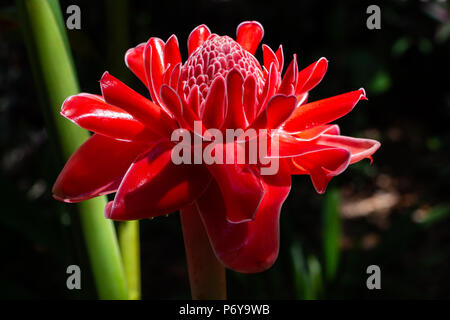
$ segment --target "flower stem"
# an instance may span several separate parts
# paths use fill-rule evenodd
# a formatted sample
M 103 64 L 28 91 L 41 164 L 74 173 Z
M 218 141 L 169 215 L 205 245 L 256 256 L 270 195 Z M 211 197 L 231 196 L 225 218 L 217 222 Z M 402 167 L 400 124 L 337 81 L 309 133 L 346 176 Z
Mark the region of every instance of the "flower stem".
M 138 300 L 141 298 L 140 265 L 139 221 L 127 221 L 125 222 L 120 222 L 118 227 L 119 243 L 122 255 L 123 263 L 128 286 L 128 295 L 130 300 Z
M 58 149 L 61 160 L 66 160 L 89 136 L 88 132 L 69 123 L 59 114 L 61 105 L 65 98 L 79 92 L 79 87 L 73 64 L 60 8 L 57 0 L 16 0 L 20 21 L 39 93 L 48 130 L 52 132 L 51 136 Z M 127 299 L 127 286 L 114 227 L 112 222 L 104 218 L 105 196 L 79 203 L 76 207 L 79 213 L 92 270 L 98 294 L 101 299 Z
M 221 300 L 226 299 L 226 289 L 225 268 L 217 259 L 212 249 L 198 211 L 194 203 L 183 208 L 180 213 L 187 260 L 192 298 L 195 300 L 201 300 L 205 299 L 212 300 Z

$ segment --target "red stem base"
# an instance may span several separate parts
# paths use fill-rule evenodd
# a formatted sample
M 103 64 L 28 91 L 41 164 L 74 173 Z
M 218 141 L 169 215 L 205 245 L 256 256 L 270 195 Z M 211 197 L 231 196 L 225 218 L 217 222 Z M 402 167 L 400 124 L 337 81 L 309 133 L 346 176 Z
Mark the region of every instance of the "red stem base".
M 226 299 L 226 285 L 225 268 L 217 259 L 212 249 L 198 211 L 195 204 L 193 204 L 183 208 L 180 213 L 182 227 L 188 268 L 192 299 L 197 300 L 221 300 Z

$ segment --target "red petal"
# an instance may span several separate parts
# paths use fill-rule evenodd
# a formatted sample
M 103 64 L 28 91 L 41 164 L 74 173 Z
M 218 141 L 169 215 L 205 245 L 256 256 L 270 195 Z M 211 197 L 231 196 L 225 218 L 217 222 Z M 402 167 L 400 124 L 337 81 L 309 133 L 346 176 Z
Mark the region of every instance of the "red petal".
M 115 220 L 133 220 L 153 217 L 167 214 L 177 210 L 181 207 L 192 203 L 203 191 L 207 186 L 211 178 L 206 168 L 202 165 L 184 165 L 186 164 L 175 165 L 171 158 L 172 146 L 168 144 L 158 144 L 149 152 L 141 156 L 133 163 L 123 179 L 115 198 L 114 203 L 105 214 L 109 218 Z
M 172 88 L 164 84 L 161 88 L 160 93 L 161 98 L 162 102 L 166 109 L 167 109 L 172 113 L 179 123 L 183 123 L 183 116 L 182 103 L 179 96 L 178 95 Z
M 159 94 L 160 88 L 163 82 L 163 76 L 165 71 L 164 52 L 164 48 L 165 46 L 164 41 L 158 38 L 150 38 L 148 41 L 144 50 L 144 62 L 147 82 L 151 97 L 154 102 L 161 104 L 159 98 Z
M 315 87 L 316 85 L 320 83 L 324 76 L 327 70 L 328 62 L 326 58 L 322 58 L 317 61 L 309 66 L 298 73 L 298 81 L 295 92 L 297 96 L 298 95 L 309 91 Z
M 268 152 L 268 158 L 272 158 L 276 157 L 283 158 L 288 158 L 297 157 L 306 153 L 321 151 L 325 149 L 334 149 L 336 148 L 317 144 L 316 141 L 308 141 L 300 140 L 289 134 L 284 133 L 280 133 L 272 136 L 271 144 L 267 147 L 278 147 L 277 154 L 273 154 L 273 152 L 270 148 L 270 152 Z M 273 140 L 274 138 L 278 138 L 278 141 Z M 278 142 L 278 146 L 274 144 Z
M 172 35 L 165 44 L 164 49 L 164 60 L 165 68 L 162 80 L 162 84 L 169 84 L 171 80 L 174 71 L 178 66 L 178 74 L 181 70 L 181 58 L 177 39 L 175 35 Z M 178 77 L 175 74 L 174 79 Z M 177 89 L 176 85 L 174 89 Z
M 325 145 L 330 146 L 347 149 L 351 153 L 351 157 L 350 164 L 355 163 L 365 158 L 370 158 L 371 155 L 376 152 L 380 145 L 379 141 L 368 139 L 364 139 L 344 136 L 327 134 L 323 134 L 318 138 L 317 143 Z
M 276 66 L 279 71 L 281 72 L 281 70 L 278 59 L 276 55 L 269 46 L 268 46 L 264 44 L 262 45 L 263 55 L 264 66 L 266 66 L 266 69 L 269 68 L 272 63 L 275 63 Z
M 67 98 L 62 105 L 61 114 L 81 127 L 91 131 L 117 139 L 127 141 L 135 141 L 150 144 L 160 139 L 160 136 L 154 133 L 137 120 L 130 114 L 121 109 L 106 103 L 101 96 L 92 95 L 92 94 L 81 93 Z
M 333 135 L 339 135 L 340 133 L 340 129 L 338 125 L 334 124 L 335 125 L 330 125 L 330 127 L 324 132 L 322 132 L 328 134 Z
M 267 103 L 272 97 L 275 93 L 278 84 L 280 79 L 280 74 L 277 70 L 276 66 L 274 63 L 270 66 L 270 70 L 263 89 L 262 93 L 259 98 L 260 103 L 259 104 L 257 108 L 257 113 L 261 112 L 265 108 Z
M 256 116 L 257 108 L 257 94 L 256 81 L 254 76 L 250 75 L 245 79 L 243 93 L 243 103 L 246 119 L 249 124 L 253 122 Z
M 174 115 L 181 127 L 189 129 L 192 131 L 194 130 L 194 121 L 201 121 L 194 112 L 189 108 L 182 107 L 187 104 L 183 104 L 179 95 L 171 88 L 164 84 L 161 88 L 161 98 L 164 104 Z M 202 133 L 206 131 L 202 122 Z M 192 89 L 191 93 L 195 91 Z
M 343 172 L 349 164 L 351 155 L 348 150 L 340 148 L 332 148 L 323 146 L 323 149 L 321 149 L 303 154 L 297 157 L 291 158 L 293 166 L 296 168 L 290 173 L 295 174 L 303 174 L 308 173 L 311 177 L 311 179 L 315 188 L 318 193 L 324 193 L 329 182 L 333 177 Z
M 294 88 L 296 87 L 297 83 L 297 78 L 298 68 L 297 61 L 295 53 L 293 59 L 288 68 L 284 76 L 279 88 L 278 93 L 281 94 L 289 95 L 294 94 Z
M 211 34 L 211 33 L 209 29 L 206 25 L 202 24 L 195 28 L 190 34 L 188 38 L 188 54 L 189 56 L 200 46 L 206 41 Z
M 199 210 L 213 248 L 219 260 L 227 267 L 238 272 L 249 273 L 261 272 L 272 266 L 278 255 L 279 247 L 279 218 L 281 207 L 289 192 L 291 183 L 289 174 L 283 164 L 278 175 L 262 177 L 263 186 L 266 191 L 253 221 L 234 224 L 227 221 L 226 217 L 230 215 L 227 211 L 226 202 L 223 197 L 219 186 L 213 181 L 206 191 L 197 201 Z
M 172 66 L 172 68 L 177 65 L 177 64 L 182 62 L 177 38 L 174 34 L 168 40 L 165 45 L 164 48 L 164 54 L 163 56 L 166 69 L 168 65 Z
M 191 90 L 186 102 L 183 98 L 183 119 L 184 127 L 189 129 L 195 133 L 194 129 L 194 122 L 199 121 L 200 123 L 200 119 L 197 114 L 200 110 L 199 111 L 200 105 L 200 98 L 197 84 Z M 203 122 L 201 122 L 201 129 L 202 135 L 206 130 Z
M 358 101 L 366 98 L 364 89 L 361 89 L 354 91 L 329 98 L 317 101 L 303 105 L 295 110 L 289 119 L 288 119 L 283 127 L 283 130 L 293 133 L 297 133 L 315 126 L 328 123 L 337 119 L 343 116 L 352 110 Z
M 244 128 L 246 127 L 246 120 L 243 105 L 243 86 L 244 80 L 240 72 L 236 69 L 232 69 L 228 74 L 226 80 L 227 99 L 228 101 L 227 112 L 225 126 L 227 129 Z
M 273 96 L 267 104 L 266 110 L 261 113 L 251 126 L 252 128 L 259 129 L 265 128 L 270 129 L 275 129 L 277 128 L 286 121 L 295 109 L 297 101 L 296 97 L 292 95 L 288 96 L 278 94 Z
M 303 93 L 298 95 L 296 95 L 298 103 L 297 102 L 297 107 L 295 108 L 297 108 L 307 103 L 308 97 L 309 96 L 308 92 Z
M 169 83 L 169 86 L 177 92 L 178 92 L 179 88 L 181 72 L 181 63 L 180 63 L 176 65 L 172 71 Z
M 283 69 L 284 65 L 284 56 L 282 46 L 281 44 L 275 54 L 277 57 L 280 73 Z
M 226 144 L 216 144 L 216 154 L 220 151 L 225 158 L 225 161 L 221 156 L 220 160 L 223 164 L 215 163 L 207 166 L 220 187 L 227 207 L 227 218 L 230 222 L 239 223 L 253 219 L 259 205 L 264 194 L 264 189 L 259 176 L 259 172 L 257 168 L 243 163 L 248 163 L 245 158 L 245 150 L 240 144 L 232 143 Z M 239 160 L 242 155 L 242 161 Z
M 132 115 L 138 120 L 143 123 L 156 133 L 164 137 L 169 137 L 174 127 L 175 129 L 175 123 L 162 108 L 152 102 L 139 94 L 112 76 L 106 71 L 100 81 L 103 97 L 107 103 L 118 107 L 126 111 Z
M 200 98 L 199 89 L 198 85 L 194 85 L 191 90 L 188 97 L 187 98 L 187 104 L 188 108 L 192 110 L 196 115 L 200 115 Z
M 145 76 L 144 53 L 145 43 L 142 43 L 137 46 L 128 50 L 125 55 L 125 62 L 128 68 L 146 85 L 147 85 L 146 74 Z
M 219 76 L 212 83 L 207 96 L 201 108 L 200 117 L 202 119 L 203 123 L 206 128 L 213 128 L 220 129 L 224 122 L 226 111 L 226 102 L 225 85 L 225 81 L 223 77 Z
M 146 145 L 135 143 L 115 140 L 98 134 L 94 134 L 72 154 L 55 182 L 53 189 L 53 194 L 56 199 L 66 202 L 76 202 L 85 200 L 116 191 L 124 174 L 138 155 L 151 147 Z
M 236 40 L 241 46 L 252 54 L 255 53 L 258 46 L 264 35 L 264 30 L 261 24 L 255 21 L 247 21 L 241 23 L 237 28 L 237 38 Z
M 295 138 L 299 140 L 310 141 L 315 139 L 321 135 L 325 133 L 332 134 L 339 134 L 339 129 L 338 125 L 331 125 L 327 124 L 325 125 L 321 125 L 313 127 L 310 129 L 305 130 L 298 133 L 294 134 Z

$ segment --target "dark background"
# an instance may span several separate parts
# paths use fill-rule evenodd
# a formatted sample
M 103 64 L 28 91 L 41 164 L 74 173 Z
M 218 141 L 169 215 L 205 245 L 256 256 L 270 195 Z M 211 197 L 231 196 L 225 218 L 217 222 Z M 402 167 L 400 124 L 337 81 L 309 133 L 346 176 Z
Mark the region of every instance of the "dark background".
M 310 101 L 365 87 L 369 100 L 360 102 L 351 114 L 338 121 L 343 135 L 377 139 L 383 143 L 372 164 L 367 160 L 352 166 L 330 184 L 327 195 L 317 195 L 307 176 L 294 176 L 292 190 L 282 209 L 280 256 L 273 268 L 261 274 L 243 275 L 228 271 L 229 298 L 256 298 L 279 299 L 308 298 L 346 299 L 357 298 L 423 298 L 427 299 L 450 298 L 450 130 L 449 54 L 450 16 L 448 2 L 428 1 L 384 1 L 380 2 L 348 1 L 240 1 L 236 0 L 166 1 L 128 1 L 128 10 L 120 9 L 116 0 L 90 1 L 65 0 L 60 2 L 64 12 L 69 4 L 78 4 L 81 9 L 81 29 L 68 32 L 82 91 L 100 93 L 98 81 L 106 69 L 140 92 L 145 93 L 143 85 L 124 67 L 123 58 L 126 49 L 155 36 L 165 39 L 175 33 L 179 40 L 183 58 L 187 55 L 186 38 L 195 26 L 206 23 L 214 33 L 234 36 L 236 25 L 245 20 L 258 20 L 266 28 L 263 42 L 274 48 L 283 43 L 285 59 L 289 62 L 293 53 L 298 53 L 300 69 L 324 56 L 329 59 L 329 69 L 323 82 L 311 93 Z M 0 271 L 0 298 L 65 299 L 96 297 L 76 217 L 69 213 L 68 206 L 51 199 L 51 187 L 63 164 L 57 161 L 50 134 L 45 128 L 27 55 L 13 3 L 2 3 L 0 10 Z M 143 299 L 190 298 L 182 237 L 178 214 L 141 222 L 142 279 Z M 339 241 L 340 262 L 335 276 L 324 277 L 328 257 L 323 248 L 327 241 Z M 79 263 L 83 271 L 82 291 L 75 292 L 66 289 L 66 266 Z M 381 267 L 383 289 L 370 291 L 366 286 L 366 267 L 373 263 Z M 367 6 L 376 3 L 381 7 L 381 31 L 366 28 Z M 324 219 L 335 211 L 340 213 L 340 233 L 333 236 L 325 226 Z M 117 32 L 126 34 L 121 40 L 114 37 Z M 261 59 L 261 48 L 256 56 Z

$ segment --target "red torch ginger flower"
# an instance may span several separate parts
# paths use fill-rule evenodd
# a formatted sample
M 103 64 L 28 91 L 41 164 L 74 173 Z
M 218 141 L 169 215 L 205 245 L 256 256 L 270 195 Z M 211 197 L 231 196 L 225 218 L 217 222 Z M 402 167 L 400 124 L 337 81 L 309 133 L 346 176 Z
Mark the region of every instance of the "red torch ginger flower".
M 229 37 L 212 34 L 204 24 L 193 30 L 188 39 L 188 60 L 182 63 L 176 36 L 171 36 L 167 42 L 154 38 L 129 50 L 125 57 L 126 65 L 148 88 L 152 100 L 142 96 L 106 72 L 100 80 L 102 96 L 83 93 L 67 98 L 62 107 L 61 114 L 78 125 L 95 133 L 70 158 L 56 181 L 53 191 L 55 199 L 67 202 L 77 202 L 101 195 L 117 192 L 114 201 L 108 203 L 105 210 L 106 217 L 115 220 L 129 220 L 149 218 L 167 214 L 177 210 L 196 210 L 200 215 L 215 254 L 225 266 L 240 272 L 258 272 L 269 268 L 275 261 L 279 248 L 279 218 L 281 207 L 289 192 L 293 173 L 309 175 L 317 192 L 323 193 L 330 179 L 344 171 L 348 165 L 370 157 L 380 146 L 378 141 L 341 136 L 337 125 L 330 123 L 350 112 L 359 100 L 366 99 L 365 92 L 361 89 L 318 101 L 307 102 L 308 94 L 324 77 L 328 62 L 324 57 L 299 72 L 295 54 L 282 77 L 284 60 L 281 46 L 275 53 L 266 45 L 262 45 L 264 65 L 260 65 L 254 54 L 265 32 L 258 22 L 244 22 L 238 26 L 236 41 Z M 258 169 L 262 164 L 229 163 L 225 164 L 175 164 L 172 160 L 172 151 L 176 144 L 170 137 L 177 128 L 193 133 L 195 121 L 201 121 L 201 136 L 213 127 L 223 132 L 227 129 L 269 129 L 268 137 L 277 139 L 279 167 L 275 175 L 262 175 Z

